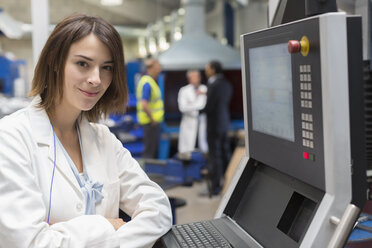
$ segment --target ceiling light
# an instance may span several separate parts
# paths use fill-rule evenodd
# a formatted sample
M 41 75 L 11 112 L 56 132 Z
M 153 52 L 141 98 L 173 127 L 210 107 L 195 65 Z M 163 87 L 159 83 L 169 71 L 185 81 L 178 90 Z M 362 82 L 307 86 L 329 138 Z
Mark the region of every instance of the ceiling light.
M 163 17 L 164 22 L 171 22 L 171 16 L 169 15 L 167 15 Z
M 157 47 L 155 38 L 151 37 L 149 39 L 149 50 L 151 54 L 155 54 L 157 51 Z
M 147 51 L 145 42 L 145 38 L 143 37 L 139 37 L 138 41 L 138 45 L 139 51 L 138 49 L 139 56 L 143 58 L 147 55 Z
M 110 6 L 117 6 L 122 4 L 123 2 L 123 0 L 102 0 L 100 1 L 101 5 Z
M 179 8 L 177 12 L 178 12 L 179 15 L 184 15 L 185 13 L 185 9 L 183 8 Z
M 173 37 L 175 41 L 180 40 L 182 37 L 182 33 L 180 31 L 176 31 L 173 36 L 175 37 Z

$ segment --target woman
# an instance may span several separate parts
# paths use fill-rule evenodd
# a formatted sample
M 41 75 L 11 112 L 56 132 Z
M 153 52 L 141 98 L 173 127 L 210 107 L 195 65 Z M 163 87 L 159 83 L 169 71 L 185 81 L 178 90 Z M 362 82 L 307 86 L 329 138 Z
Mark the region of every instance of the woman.
M 0 247 L 120 247 L 151 247 L 157 239 L 170 229 L 172 219 L 168 198 L 158 185 L 151 181 L 130 154 L 105 126 L 94 123 L 102 116 L 124 111 L 128 99 L 125 72 L 123 51 L 120 36 L 110 24 L 100 18 L 81 15 L 73 15 L 60 22 L 51 34 L 41 54 L 35 70 L 31 93 L 34 98 L 30 106 L 0 120 Z M 118 217 L 119 208 L 131 216 L 132 220 L 126 223 Z

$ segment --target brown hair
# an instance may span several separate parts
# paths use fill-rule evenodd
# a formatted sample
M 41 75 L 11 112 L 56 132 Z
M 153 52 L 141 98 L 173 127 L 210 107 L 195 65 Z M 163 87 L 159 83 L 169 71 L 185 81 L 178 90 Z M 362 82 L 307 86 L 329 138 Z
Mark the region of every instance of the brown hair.
M 113 69 L 113 77 L 112 82 L 102 97 L 91 110 L 82 112 L 91 121 L 97 121 L 102 115 L 106 117 L 112 113 L 124 113 L 128 99 L 128 91 L 126 79 L 124 57 L 122 44 L 120 36 L 113 26 L 101 18 L 79 14 L 74 14 L 64 19 L 58 24 L 50 35 L 41 53 L 35 69 L 30 96 L 41 95 L 40 107 L 44 108 L 48 114 L 53 110 L 56 103 L 56 99 L 61 100 L 63 95 L 64 69 L 67 55 L 71 45 L 76 42 L 92 33 L 107 46 L 110 51 L 114 62 Z

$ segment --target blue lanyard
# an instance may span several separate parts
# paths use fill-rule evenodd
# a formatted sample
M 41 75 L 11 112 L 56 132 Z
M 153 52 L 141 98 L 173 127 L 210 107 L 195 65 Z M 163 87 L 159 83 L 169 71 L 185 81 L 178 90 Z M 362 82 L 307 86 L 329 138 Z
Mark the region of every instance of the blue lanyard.
M 51 125 L 53 133 L 54 149 L 54 163 L 52 175 L 51 182 L 50 190 L 49 201 L 48 215 L 47 220 L 48 225 L 49 223 L 51 207 L 51 200 L 53 184 L 54 177 L 56 164 L 56 140 L 54 128 L 51 122 Z

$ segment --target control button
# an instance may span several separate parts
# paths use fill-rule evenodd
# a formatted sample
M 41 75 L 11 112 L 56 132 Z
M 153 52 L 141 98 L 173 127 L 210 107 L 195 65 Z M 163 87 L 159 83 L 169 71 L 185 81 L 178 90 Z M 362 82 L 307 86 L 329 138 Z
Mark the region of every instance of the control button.
M 308 91 L 307 98 L 311 100 L 312 98 L 312 94 L 313 93 L 309 92 Z
M 307 83 L 307 90 L 311 91 L 311 83 Z
M 312 123 L 308 123 L 308 129 L 312 131 L 313 129 L 313 124 Z
M 306 137 L 306 131 L 302 131 L 302 137 Z
M 306 141 L 307 140 L 303 139 L 303 146 L 306 146 Z
M 301 113 L 301 120 L 305 120 L 305 118 L 306 114 L 305 113 Z
M 301 107 L 305 107 L 305 101 L 303 100 L 301 100 Z
M 309 139 L 313 140 L 313 132 L 309 132 Z
M 292 54 L 296 53 L 301 52 L 302 56 L 307 56 L 309 51 L 310 46 L 309 45 L 309 41 L 307 37 L 305 36 L 303 36 L 300 41 L 296 40 L 289 40 L 288 43 L 288 52 Z
M 311 65 L 306 65 L 306 71 L 310 73 L 311 71 Z
M 313 141 L 309 141 L 309 146 L 310 148 L 314 148 L 314 146 Z
M 303 158 L 307 160 L 309 159 L 309 153 L 307 152 L 303 152 Z
M 313 154 L 309 154 L 309 159 L 313 161 L 315 161 L 315 155 Z
M 300 65 L 299 69 L 300 67 L 300 71 L 301 73 L 304 72 L 304 68 L 305 66 L 304 65 Z
M 313 121 L 313 117 L 312 114 L 308 114 L 308 119 L 311 123 Z
M 307 81 L 311 81 L 311 74 L 308 74 L 307 77 Z M 308 70 L 308 72 L 309 72 L 309 71 Z
M 289 40 L 288 43 L 288 52 L 291 53 L 291 54 L 300 52 L 301 47 L 300 42 L 301 41 L 295 40 Z
M 304 83 L 300 83 L 300 89 L 303 90 L 304 90 Z
M 305 81 L 304 78 L 304 74 L 300 74 L 300 81 Z
M 302 122 L 302 128 L 305 129 L 305 127 L 306 123 L 304 122 Z
M 312 101 L 308 101 L 308 108 L 312 108 Z
M 304 92 L 301 91 L 300 95 L 301 93 L 301 99 L 306 98 L 304 96 Z

